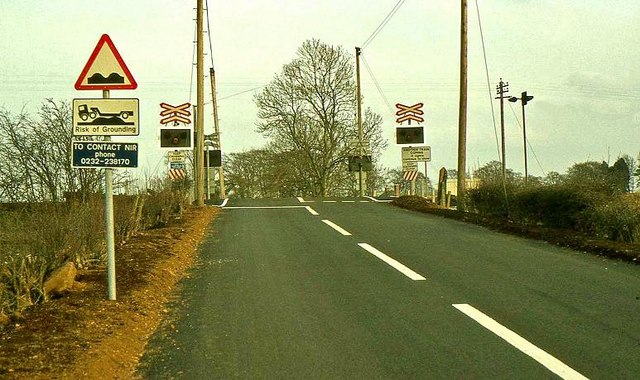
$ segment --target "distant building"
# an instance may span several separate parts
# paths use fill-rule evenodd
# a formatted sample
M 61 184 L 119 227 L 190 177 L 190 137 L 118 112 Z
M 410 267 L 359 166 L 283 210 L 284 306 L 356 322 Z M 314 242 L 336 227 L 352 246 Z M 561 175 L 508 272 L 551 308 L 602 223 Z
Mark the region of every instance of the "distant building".
M 454 178 L 452 179 L 448 179 L 447 182 L 447 192 L 450 192 L 452 196 L 457 196 L 457 180 L 458 179 Z M 476 178 L 466 178 L 466 189 L 474 189 L 478 187 L 480 183 L 480 180 Z

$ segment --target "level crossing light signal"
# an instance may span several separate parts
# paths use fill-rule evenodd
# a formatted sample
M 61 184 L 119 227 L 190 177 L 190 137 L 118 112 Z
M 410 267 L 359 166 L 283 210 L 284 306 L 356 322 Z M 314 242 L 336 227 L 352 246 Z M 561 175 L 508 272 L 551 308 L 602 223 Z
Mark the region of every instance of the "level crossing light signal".
M 172 128 L 170 129 L 161 129 L 161 148 L 191 148 L 191 129 L 180 129 Z
M 209 162 L 205 162 L 205 166 L 208 163 L 208 167 L 221 167 L 222 165 L 222 157 L 221 150 L 214 149 L 216 150 L 211 150 L 205 151 L 208 156 L 208 161 Z
M 424 138 L 423 127 L 421 126 L 419 127 L 396 127 L 396 140 L 397 144 L 424 144 Z
M 372 156 L 368 155 L 363 156 L 349 156 L 348 160 L 349 172 L 358 172 L 362 169 L 363 172 L 372 171 L 373 169 Z

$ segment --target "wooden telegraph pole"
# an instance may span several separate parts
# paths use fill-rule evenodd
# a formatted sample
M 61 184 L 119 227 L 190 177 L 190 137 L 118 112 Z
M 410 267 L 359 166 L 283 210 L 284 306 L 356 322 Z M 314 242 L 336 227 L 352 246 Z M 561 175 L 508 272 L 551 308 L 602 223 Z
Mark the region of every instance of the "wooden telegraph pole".
M 221 146 L 220 137 L 219 122 L 217 104 L 216 84 L 215 77 L 215 71 L 212 66 L 210 69 L 210 74 L 212 93 L 213 112 L 214 120 L 215 139 L 217 147 L 220 151 L 222 150 Z M 226 198 L 226 192 L 224 180 L 224 176 L 222 164 L 218 169 L 219 180 L 220 190 L 220 198 L 222 199 Z M 209 169 L 207 167 L 207 172 Z
M 197 0 L 197 47 L 197 108 L 195 128 L 195 185 L 195 200 L 198 207 L 204 207 L 204 115 L 203 108 L 204 102 L 204 82 L 203 59 L 203 0 Z
M 459 105 L 459 128 L 458 151 L 457 184 L 457 204 L 459 210 L 464 211 L 464 202 L 466 179 L 466 145 L 467 123 L 467 0 L 461 0 L 461 33 L 460 56 L 460 82 Z
M 506 183 L 506 159 L 505 136 L 504 113 L 504 103 L 505 95 L 508 91 L 508 82 L 503 82 L 502 78 L 500 78 L 500 81 L 497 87 L 497 95 L 499 95 L 495 98 L 500 100 L 501 134 L 501 149 L 502 171 L 502 178 L 504 183 Z

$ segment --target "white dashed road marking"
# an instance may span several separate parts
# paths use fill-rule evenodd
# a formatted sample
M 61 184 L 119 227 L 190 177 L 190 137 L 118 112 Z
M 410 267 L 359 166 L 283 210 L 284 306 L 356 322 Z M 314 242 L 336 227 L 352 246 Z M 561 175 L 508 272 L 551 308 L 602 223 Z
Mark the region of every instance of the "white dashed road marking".
M 419 281 L 426 280 L 426 278 L 415 272 L 407 267 L 396 260 L 386 255 L 370 245 L 366 243 L 358 243 L 359 246 L 380 259 L 395 269 L 399 271 L 411 279 L 415 281 Z
M 587 379 L 586 377 L 566 365 L 562 362 L 531 343 L 516 333 L 500 324 L 496 321 L 470 305 L 466 304 L 453 304 L 452 306 L 460 311 L 519 350 L 526 354 L 563 379 Z
M 350 233 L 334 223 L 330 221 L 325 219 L 326 220 L 322 220 L 323 222 L 331 227 L 340 233 L 345 236 L 351 236 L 351 233 Z

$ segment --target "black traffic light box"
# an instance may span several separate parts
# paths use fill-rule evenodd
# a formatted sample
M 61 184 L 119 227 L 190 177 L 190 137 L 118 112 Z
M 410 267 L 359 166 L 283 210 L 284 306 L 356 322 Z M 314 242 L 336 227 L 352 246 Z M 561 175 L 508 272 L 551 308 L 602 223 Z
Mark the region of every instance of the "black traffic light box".
M 208 154 L 209 158 L 208 159 L 208 163 L 209 167 L 220 167 L 222 166 L 221 155 L 221 150 L 208 150 Z M 207 162 L 205 162 L 206 166 Z
M 424 139 L 423 126 L 417 127 L 396 127 L 396 144 L 420 144 L 424 143 Z
M 191 129 L 169 128 L 165 129 L 161 129 L 161 147 L 166 148 L 191 148 Z
M 363 171 L 373 171 L 372 156 L 349 156 L 349 172 L 359 172 L 361 167 Z

